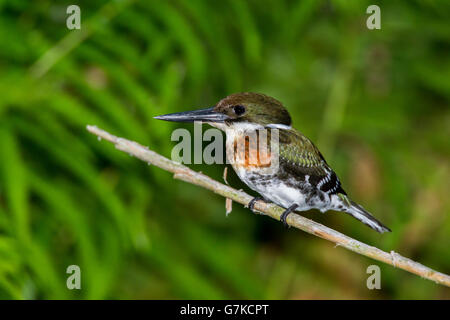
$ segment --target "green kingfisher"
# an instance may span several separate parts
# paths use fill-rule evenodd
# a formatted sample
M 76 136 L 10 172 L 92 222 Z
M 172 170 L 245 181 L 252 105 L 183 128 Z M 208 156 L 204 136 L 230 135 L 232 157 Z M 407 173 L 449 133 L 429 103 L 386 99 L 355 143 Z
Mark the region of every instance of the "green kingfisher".
M 286 209 L 279 219 L 286 225 L 286 217 L 293 211 L 306 211 L 314 208 L 324 212 L 330 210 L 338 211 L 347 213 L 378 232 L 383 233 L 391 230 L 375 218 L 360 205 L 351 200 L 344 190 L 338 177 L 328 164 L 316 146 L 305 136 L 291 126 L 291 117 L 281 102 L 264 94 L 245 92 L 230 95 L 221 100 L 213 107 L 199 110 L 166 114 L 154 118 L 162 120 L 181 122 L 190 122 L 199 121 L 207 123 L 224 131 L 226 135 L 226 155 L 234 170 L 242 181 L 263 197 L 255 197 L 247 206 L 252 210 L 256 201 L 261 200 L 274 203 Z M 259 137 L 264 129 L 267 133 L 268 138 L 273 136 L 277 130 L 278 139 L 269 139 L 267 152 L 262 152 L 259 144 L 248 142 L 251 135 Z M 266 171 L 273 158 L 276 149 L 278 162 L 276 170 Z M 249 161 L 252 154 L 256 154 L 255 161 Z

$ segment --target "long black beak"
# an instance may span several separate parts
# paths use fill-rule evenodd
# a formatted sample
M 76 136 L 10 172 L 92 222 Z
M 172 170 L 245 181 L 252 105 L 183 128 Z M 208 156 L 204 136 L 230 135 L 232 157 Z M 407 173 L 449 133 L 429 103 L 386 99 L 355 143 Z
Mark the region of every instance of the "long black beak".
M 156 119 L 168 121 L 181 122 L 192 122 L 196 121 L 211 122 L 223 122 L 229 118 L 228 116 L 222 113 L 216 112 L 214 111 L 214 107 L 203 109 L 198 110 L 174 113 L 153 117 Z

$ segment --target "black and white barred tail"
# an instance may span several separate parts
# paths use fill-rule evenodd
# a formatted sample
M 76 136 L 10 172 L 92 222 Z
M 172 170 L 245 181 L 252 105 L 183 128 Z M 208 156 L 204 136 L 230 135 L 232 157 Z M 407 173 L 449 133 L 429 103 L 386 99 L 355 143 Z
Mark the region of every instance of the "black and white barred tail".
M 337 194 L 333 200 L 333 210 L 344 212 L 352 216 L 366 225 L 380 233 L 391 232 L 389 228 L 383 224 L 374 217 L 360 205 L 355 202 L 351 200 L 345 195 L 341 194 Z

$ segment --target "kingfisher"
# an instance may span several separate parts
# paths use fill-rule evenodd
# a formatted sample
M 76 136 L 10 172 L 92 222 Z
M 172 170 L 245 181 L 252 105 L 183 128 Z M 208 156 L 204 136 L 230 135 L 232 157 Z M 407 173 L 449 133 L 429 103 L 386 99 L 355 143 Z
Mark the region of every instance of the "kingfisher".
M 160 120 L 180 122 L 193 122 L 198 121 L 209 124 L 225 132 L 226 138 L 226 155 L 237 175 L 248 187 L 260 194 L 249 202 L 248 206 L 253 212 L 256 201 L 263 201 L 275 203 L 285 209 L 280 218 L 281 222 L 287 226 L 286 218 L 292 211 L 306 211 L 314 208 L 324 212 L 329 210 L 343 212 L 348 214 L 380 233 L 391 231 L 360 205 L 353 201 L 344 190 L 338 177 L 329 165 L 317 147 L 304 135 L 293 127 L 290 114 L 279 100 L 260 93 L 245 92 L 232 94 L 222 99 L 214 107 L 192 111 L 173 113 L 154 117 Z M 266 170 L 274 163 L 276 155 L 277 165 L 274 170 Z M 259 140 L 266 140 L 267 149 L 262 148 Z M 248 137 L 256 137 L 257 143 L 252 143 Z

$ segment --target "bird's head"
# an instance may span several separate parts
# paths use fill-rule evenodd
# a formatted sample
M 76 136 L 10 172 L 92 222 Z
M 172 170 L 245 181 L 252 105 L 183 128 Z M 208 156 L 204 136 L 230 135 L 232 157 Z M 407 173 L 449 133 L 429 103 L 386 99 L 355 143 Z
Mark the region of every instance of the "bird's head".
M 214 107 L 192 111 L 174 113 L 155 117 L 157 119 L 169 121 L 186 122 L 202 121 L 224 130 L 236 128 L 250 128 L 273 127 L 288 128 L 291 124 L 291 118 L 288 112 L 278 100 L 263 94 L 245 92 L 247 93 L 238 93 L 230 95 L 218 102 Z

